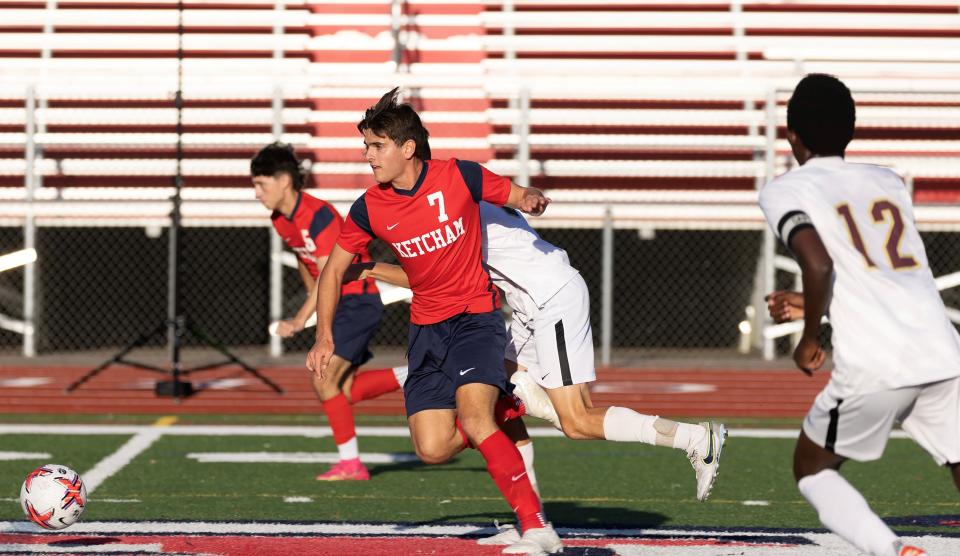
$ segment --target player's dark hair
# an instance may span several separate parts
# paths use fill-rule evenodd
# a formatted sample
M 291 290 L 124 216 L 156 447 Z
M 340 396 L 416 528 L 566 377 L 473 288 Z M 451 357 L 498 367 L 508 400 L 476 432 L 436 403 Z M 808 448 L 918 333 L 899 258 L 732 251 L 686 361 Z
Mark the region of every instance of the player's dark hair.
M 250 168 L 251 176 L 274 176 L 280 173 L 285 173 L 290 176 L 295 190 L 299 191 L 303 189 L 306 181 L 306 171 L 297 158 L 291 145 L 279 142 L 274 142 L 264 147 L 251 159 Z
M 797 134 L 808 150 L 817 155 L 843 155 L 847 145 L 853 138 L 855 126 L 855 104 L 850 91 L 841 81 L 832 75 L 820 74 L 809 74 L 798 83 L 788 103 L 787 112 L 787 128 Z
M 413 140 L 416 145 L 415 156 L 421 160 L 431 160 L 431 151 L 429 143 L 429 133 L 423 125 L 419 116 L 410 104 L 398 102 L 399 86 L 383 95 L 377 104 L 367 109 L 362 120 L 358 123 L 357 128 L 361 133 L 368 130 L 379 136 L 388 137 L 399 146 L 409 140 Z

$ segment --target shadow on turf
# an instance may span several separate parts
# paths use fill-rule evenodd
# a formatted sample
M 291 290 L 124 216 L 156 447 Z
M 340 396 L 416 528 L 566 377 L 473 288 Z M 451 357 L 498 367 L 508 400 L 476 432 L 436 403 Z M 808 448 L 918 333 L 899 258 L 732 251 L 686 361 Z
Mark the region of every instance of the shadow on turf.
M 575 502 L 545 502 L 544 509 L 548 518 L 556 527 L 612 528 L 623 527 L 657 527 L 666 523 L 667 517 L 657 513 L 636 511 L 619 507 L 607 507 L 585 506 Z M 446 515 L 433 520 L 416 521 L 410 525 L 417 526 L 464 521 L 483 522 L 491 523 L 495 520 L 501 523 L 513 523 L 517 518 L 512 512 L 492 512 Z
M 667 516 L 658 513 L 639 511 L 618 507 L 603 507 L 583 505 L 577 502 L 567 501 L 548 502 L 543 505 L 549 520 L 557 527 L 595 527 L 605 528 L 618 527 L 655 527 L 663 525 L 667 520 Z
M 371 478 L 381 474 L 386 474 L 401 471 L 410 471 L 415 470 L 433 472 L 474 472 L 487 474 L 487 470 L 483 467 L 459 467 L 446 465 L 456 461 L 455 458 L 444 464 L 438 465 L 429 465 L 419 461 L 410 461 L 370 465 L 368 469 Z

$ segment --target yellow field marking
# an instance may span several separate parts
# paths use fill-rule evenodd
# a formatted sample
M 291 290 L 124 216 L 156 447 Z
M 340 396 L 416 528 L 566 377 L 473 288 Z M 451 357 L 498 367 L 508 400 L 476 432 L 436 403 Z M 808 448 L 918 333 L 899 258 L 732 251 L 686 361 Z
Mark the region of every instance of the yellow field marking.
M 165 427 L 173 425 L 179 418 L 176 416 L 163 416 L 155 421 L 152 426 L 157 427 Z

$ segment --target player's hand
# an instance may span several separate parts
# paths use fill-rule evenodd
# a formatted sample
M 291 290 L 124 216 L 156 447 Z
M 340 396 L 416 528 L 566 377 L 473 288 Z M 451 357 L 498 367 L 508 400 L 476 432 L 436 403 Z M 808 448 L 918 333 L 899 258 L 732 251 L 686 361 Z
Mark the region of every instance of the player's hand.
M 332 339 L 326 338 L 318 338 L 308 354 L 306 361 L 306 366 L 318 379 L 322 380 L 325 376 L 326 369 L 333 354 L 334 345 Z
M 539 189 L 533 188 L 526 188 L 519 208 L 522 212 L 536 216 L 543 214 L 552 199 L 545 196 Z
M 802 338 L 796 348 L 793 355 L 794 361 L 798 368 L 806 374 L 810 376 L 823 365 L 826 356 L 818 339 L 812 339 Z
M 797 292 L 780 290 L 771 293 L 766 296 L 767 308 L 770 315 L 774 322 L 779 323 L 787 322 L 804 318 L 804 310 L 803 295 Z
M 277 336 L 285 338 L 291 337 L 298 332 L 302 331 L 305 327 L 303 322 L 301 322 L 296 319 L 291 319 L 287 320 L 279 321 L 277 328 Z
M 344 283 L 353 281 L 366 279 L 376 264 L 377 263 L 371 261 L 369 262 L 352 263 L 347 269 L 342 280 Z

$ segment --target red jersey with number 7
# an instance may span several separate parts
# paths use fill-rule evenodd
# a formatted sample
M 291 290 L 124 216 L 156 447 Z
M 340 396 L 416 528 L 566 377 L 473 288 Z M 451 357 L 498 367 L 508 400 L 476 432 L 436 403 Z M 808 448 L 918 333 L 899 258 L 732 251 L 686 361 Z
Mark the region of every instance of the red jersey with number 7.
M 481 252 L 482 234 L 478 204 L 482 200 L 501 206 L 507 202 L 511 187 L 510 180 L 492 173 L 475 162 L 453 160 L 425 160 L 421 174 L 412 190 L 399 190 L 388 184 L 381 184 L 370 188 L 353 204 L 337 243 L 349 253 L 359 253 L 372 237 L 377 237 L 389 244 L 407 275 L 414 295 L 411 307 L 411 323 L 419 325 L 435 324 L 461 313 L 485 313 L 499 308 L 498 294 L 488 273 L 483 266 Z
M 301 192 L 298 197 L 292 213 L 289 217 L 276 211 L 271 215 L 272 224 L 286 245 L 292 249 L 314 279 L 318 277 L 317 261 L 321 258 L 329 256 L 342 227 L 342 218 L 333 206 L 325 201 Z M 378 293 L 374 279 L 345 283 L 341 291 L 342 295 Z M 371 260 L 366 243 L 356 253 L 357 257 L 356 262 L 366 262 Z

